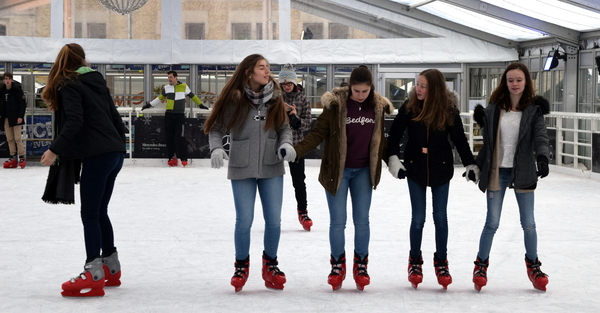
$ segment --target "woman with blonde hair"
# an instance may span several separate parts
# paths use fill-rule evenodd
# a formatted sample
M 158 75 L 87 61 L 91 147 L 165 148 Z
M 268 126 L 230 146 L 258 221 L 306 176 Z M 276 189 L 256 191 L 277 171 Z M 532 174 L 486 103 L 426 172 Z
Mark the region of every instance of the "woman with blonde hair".
M 227 82 L 204 125 L 204 131 L 208 134 L 211 153 L 211 167 L 222 168 L 224 159 L 228 159 L 228 178 L 231 182 L 236 213 L 236 219 L 234 236 L 235 250 L 235 272 L 231 280 L 231 285 L 240 292 L 248 279 L 249 271 L 250 236 L 257 190 L 261 199 L 265 221 L 264 244 L 262 259 L 262 274 L 266 288 L 283 289 L 286 281 L 285 275 L 278 267 L 277 255 L 280 236 L 281 213 L 283 198 L 283 176 L 285 172 L 283 160 L 294 161 L 296 154 L 292 145 L 292 136 L 280 87 L 271 75 L 268 62 L 262 55 L 253 54 L 246 57 L 238 66 L 231 79 Z M 231 138 L 228 156 L 223 146 L 223 138 L 228 133 Z

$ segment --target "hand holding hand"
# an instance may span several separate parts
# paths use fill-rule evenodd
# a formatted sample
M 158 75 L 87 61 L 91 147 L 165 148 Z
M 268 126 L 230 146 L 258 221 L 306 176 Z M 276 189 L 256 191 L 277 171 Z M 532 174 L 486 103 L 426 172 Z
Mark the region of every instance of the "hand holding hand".
M 403 164 L 399 159 L 397 155 L 393 155 L 389 157 L 388 162 L 388 169 L 392 176 L 398 179 L 404 179 L 406 176 L 406 169 Z
M 289 162 L 294 162 L 296 158 L 296 152 L 292 145 L 288 143 L 283 143 L 279 148 L 278 152 L 277 153 L 280 159 L 282 159 Z
M 478 183 L 480 176 L 480 170 L 476 164 L 471 164 L 466 166 L 466 170 L 463 174 L 463 177 L 465 177 L 467 181 L 472 181 L 476 184 Z
M 215 148 L 211 153 L 211 167 L 217 169 L 221 168 L 224 164 L 224 160 L 228 160 L 229 158 L 227 154 L 224 150 L 223 148 Z

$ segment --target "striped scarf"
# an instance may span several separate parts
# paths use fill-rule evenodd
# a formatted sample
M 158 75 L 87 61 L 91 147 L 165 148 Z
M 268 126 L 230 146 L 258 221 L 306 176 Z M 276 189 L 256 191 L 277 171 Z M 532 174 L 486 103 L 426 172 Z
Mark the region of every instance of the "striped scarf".
M 249 85 L 246 85 L 245 89 L 245 93 L 246 95 L 256 107 L 258 107 L 263 104 L 269 101 L 273 95 L 274 87 L 273 82 L 271 81 L 266 85 L 264 86 L 262 90 L 258 92 L 254 92 L 250 87 Z

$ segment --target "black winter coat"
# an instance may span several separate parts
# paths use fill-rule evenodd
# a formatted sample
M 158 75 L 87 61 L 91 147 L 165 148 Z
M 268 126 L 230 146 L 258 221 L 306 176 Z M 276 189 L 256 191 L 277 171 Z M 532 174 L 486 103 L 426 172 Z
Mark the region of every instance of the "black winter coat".
M 449 92 L 450 106 L 453 111 L 454 121 L 452 126 L 447 126 L 445 130 L 429 129 L 421 122 L 413 121 L 414 114 L 406 109 L 407 103 L 403 104 L 399 109 L 390 130 L 388 140 L 388 156 L 400 154 L 400 143 L 404 135 L 409 136 L 404 151 L 404 164 L 407 170 L 407 177 L 424 186 L 437 187 L 450 181 L 454 173 L 454 165 L 452 147 L 449 140 L 455 145 L 464 166 L 474 164 L 475 160 L 464 133 L 463 124 L 456 106 L 457 100 L 456 96 Z M 428 153 L 423 153 L 425 148 Z
M 16 81 L 13 81 L 11 89 L 8 90 L 8 99 L 5 99 L 4 95 L 6 91 L 6 85 L 3 85 L 0 89 L 0 129 L 4 130 L 4 118 L 8 119 L 10 128 L 11 127 L 25 124 L 25 120 L 24 117 L 26 109 L 26 103 L 24 93 L 20 83 Z M 22 118 L 24 120 L 20 123 L 18 123 L 18 118 Z
M 122 119 L 115 107 L 104 77 L 98 72 L 93 71 L 78 75 L 78 79 L 69 82 L 63 87 L 59 89 L 59 108 L 55 114 L 57 135 L 49 149 L 60 156 L 61 160 L 78 159 L 109 152 L 125 152 L 125 131 Z

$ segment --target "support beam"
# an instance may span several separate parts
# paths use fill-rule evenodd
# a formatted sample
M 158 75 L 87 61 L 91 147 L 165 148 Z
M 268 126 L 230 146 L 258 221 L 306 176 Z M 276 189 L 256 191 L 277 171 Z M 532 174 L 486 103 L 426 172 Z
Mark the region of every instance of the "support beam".
M 589 10 L 596 13 L 600 13 L 600 3 L 596 0 L 597 1 L 581 0 L 559 0 L 559 1 L 570 4 L 571 5 L 577 6 L 584 9 Z

